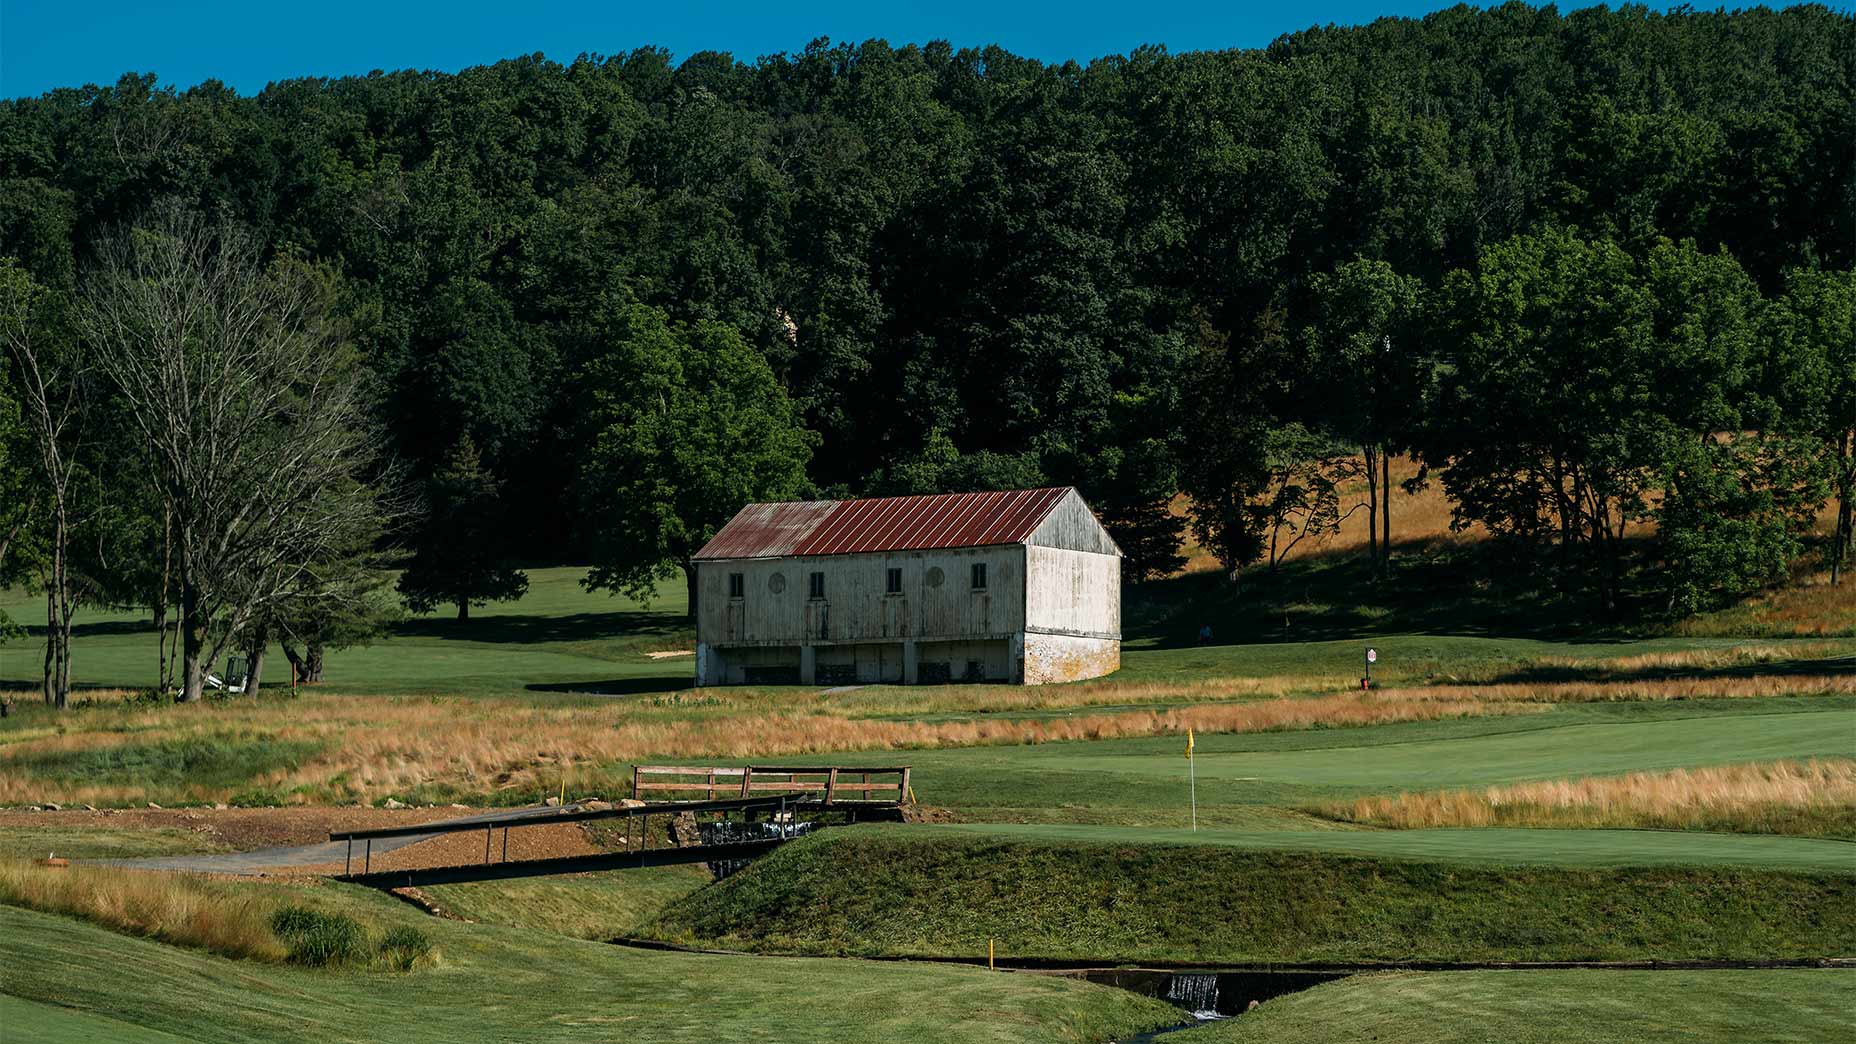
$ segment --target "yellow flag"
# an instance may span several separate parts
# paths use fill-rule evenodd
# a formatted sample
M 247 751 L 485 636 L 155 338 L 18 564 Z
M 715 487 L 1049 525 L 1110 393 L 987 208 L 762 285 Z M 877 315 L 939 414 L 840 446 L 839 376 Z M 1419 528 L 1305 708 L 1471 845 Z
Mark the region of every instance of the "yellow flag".
M 1192 758 L 1195 744 L 1192 730 L 1189 726 L 1188 735 L 1188 740 L 1185 755 L 1188 759 Z

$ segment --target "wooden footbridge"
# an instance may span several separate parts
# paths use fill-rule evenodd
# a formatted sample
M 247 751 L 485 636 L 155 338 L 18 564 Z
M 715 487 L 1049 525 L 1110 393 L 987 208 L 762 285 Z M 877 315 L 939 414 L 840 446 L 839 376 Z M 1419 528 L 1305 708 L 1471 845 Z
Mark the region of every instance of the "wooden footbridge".
M 330 841 L 347 843 L 344 870 L 337 880 L 384 888 L 505 879 L 691 863 L 728 863 L 749 860 L 825 824 L 897 819 L 911 797 L 908 767 L 800 767 L 778 766 L 720 767 L 642 766 L 634 768 L 634 801 L 616 806 L 589 808 L 578 805 L 521 810 L 498 816 L 378 829 L 331 832 Z M 623 846 L 594 854 L 538 859 L 509 859 L 509 832 L 526 827 L 607 821 L 622 828 Z M 482 832 L 484 839 L 483 861 L 445 866 L 372 870 L 374 841 Z M 698 836 L 653 844 L 653 818 L 657 818 L 665 838 L 674 836 L 673 822 L 697 826 Z M 701 798 L 646 801 L 644 794 L 702 794 Z

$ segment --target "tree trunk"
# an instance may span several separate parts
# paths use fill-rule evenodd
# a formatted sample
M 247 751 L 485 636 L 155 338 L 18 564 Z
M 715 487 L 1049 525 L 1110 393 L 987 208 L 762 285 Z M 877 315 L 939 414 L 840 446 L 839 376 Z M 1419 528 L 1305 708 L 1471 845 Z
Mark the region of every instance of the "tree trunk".
M 154 618 L 158 636 L 158 676 L 157 687 L 165 694 L 173 685 L 172 645 L 168 631 L 168 614 L 171 586 L 172 546 L 172 504 L 164 504 L 161 580 L 154 607 Z
M 319 641 L 308 644 L 306 648 L 305 667 L 305 683 L 320 683 L 322 679 L 324 662 L 324 647 Z
M 1843 565 L 1851 550 L 1852 530 L 1852 484 L 1856 477 L 1856 469 L 1852 469 L 1851 454 L 1853 433 L 1846 431 L 1841 433 L 1838 440 L 1837 459 L 1838 510 L 1833 541 L 1831 560 L 1831 586 L 1839 586 Z
M 54 586 L 58 610 L 54 619 L 48 620 L 48 632 L 56 633 L 56 661 L 54 667 L 54 706 L 61 710 L 67 706 L 70 687 L 70 673 L 72 618 L 74 610 L 68 554 L 69 526 L 64 499 L 61 492 L 56 511 L 54 559 Z
M 248 653 L 248 664 L 244 690 L 247 695 L 257 696 L 260 687 L 268 642 L 262 632 Z
M 46 594 L 47 625 L 46 629 L 42 670 L 42 701 L 49 706 L 55 706 L 55 695 L 54 672 L 55 659 L 54 644 L 57 631 L 55 624 L 56 608 L 56 601 L 50 584 L 48 584 Z
M 202 660 L 205 643 L 205 621 L 200 618 L 202 608 L 197 592 L 189 581 L 182 579 L 180 634 L 182 650 L 182 688 L 179 701 L 185 703 L 197 702 L 202 697 L 204 672 Z
M 469 618 L 469 599 L 462 599 L 457 602 L 457 613 L 456 618 L 457 622 L 462 623 L 468 622 Z
M 1368 485 L 1368 502 L 1369 512 L 1368 521 L 1369 559 L 1373 579 L 1377 580 L 1380 570 L 1380 556 L 1378 547 L 1379 487 L 1378 469 L 1375 459 L 1375 447 L 1369 444 L 1363 444 L 1361 450 L 1365 463 L 1365 473 Z
M 151 607 L 154 625 L 158 637 L 157 688 L 165 690 L 168 682 L 167 673 L 167 609 L 164 597 L 159 594 Z
M 1392 487 L 1389 468 L 1389 451 L 1382 447 L 1380 452 L 1381 472 L 1381 486 L 1382 507 L 1380 512 L 1382 575 L 1389 575 L 1389 566 L 1391 554 L 1390 515 L 1390 507 Z

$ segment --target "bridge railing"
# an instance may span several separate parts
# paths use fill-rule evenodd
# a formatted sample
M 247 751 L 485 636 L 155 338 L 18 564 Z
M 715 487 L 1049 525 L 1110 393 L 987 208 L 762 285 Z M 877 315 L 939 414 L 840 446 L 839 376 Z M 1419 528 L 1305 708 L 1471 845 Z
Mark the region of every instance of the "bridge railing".
M 895 807 L 912 801 L 909 766 L 691 766 L 639 765 L 634 767 L 633 796 L 639 800 L 710 801 L 729 798 L 748 799 L 760 796 L 801 796 L 817 799 L 826 807 L 853 805 Z M 681 798 L 667 796 L 675 794 L 691 795 Z

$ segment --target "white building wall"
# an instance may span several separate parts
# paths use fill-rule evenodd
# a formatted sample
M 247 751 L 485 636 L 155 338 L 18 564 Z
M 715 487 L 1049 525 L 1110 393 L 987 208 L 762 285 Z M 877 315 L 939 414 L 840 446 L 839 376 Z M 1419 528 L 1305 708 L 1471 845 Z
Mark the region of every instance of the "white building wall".
M 1004 638 L 1023 630 L 1025 549 L 1023 545 L 984 548 L 746 560 L 706 560 L 698 562 L 698 640 L 714 647 L 760 644 L 817 644 L 913 639 Z M 986 589 L 971 589 L 971 568 L 976 562 L 987 565 Z M 817 571 L 825 575 L 825 597 L 809 598 L 810 573 Z M 901 593 L 886 593 L 887 569 L 903 569 Z M 729 598 L 729 576 L 735 572 L 743 576 L 743 596 Z
M 1120 561 L 1119 556 L 1033 545 L 1026 548 L 1027 629 L 1032 631 L 1118 639 L 1120 635 L 1121 598 Z

